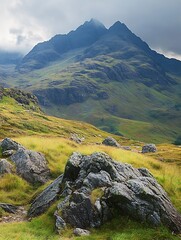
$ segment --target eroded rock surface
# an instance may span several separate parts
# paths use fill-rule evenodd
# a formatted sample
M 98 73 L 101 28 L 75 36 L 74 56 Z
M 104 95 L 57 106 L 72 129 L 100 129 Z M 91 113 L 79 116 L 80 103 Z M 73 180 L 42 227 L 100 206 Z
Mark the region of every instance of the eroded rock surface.
M 172 204 L 163 188 L 159 185 L 152 175 L 148 170 L 143 168 L 137 169 L 128 164 L 124 164 L 113 161 L 109 156 L 103 153 L 97 153 L 87 156 L 82 155 L 79 153 L 74 153 L 70 158 L 66 166 L 62 181 L 59 186 L 60 192 L 57 194 L 64 199 L 59 202 L 55 215 L 56 215 L 56 225 L 60 228 L 65 227 L 65 224 L 69 224 L 76 228 L 86 229 L 92 227 L 98 227 L 111 218 L 114 217 L 115 212 L 121 216 L 127 215 L 131 218 L 142 222 L 146 222 L 154 226 L 165 225 L 172 231 L 176 233 L 181 232 L 181 217 Z

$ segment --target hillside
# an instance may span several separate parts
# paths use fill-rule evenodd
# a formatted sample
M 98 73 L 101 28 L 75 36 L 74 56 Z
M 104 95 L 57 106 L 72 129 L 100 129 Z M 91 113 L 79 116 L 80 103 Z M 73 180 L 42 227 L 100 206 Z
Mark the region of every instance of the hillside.
M 119 162 L 132 164 L 136 168 L 143 167 L 147 167 L 165 189 L 169 195 L 175 207 L 180 211 L 180 185 L 179 181 L 180 171 L 180 148 L 172 145 L 157 145 L 158 150 L 156 153 L 144 154 L 139 153 L 141 147 L 144 143 L 138 142 L 117 136 L 116 138 L 121 145 L 130 146 L 132 151 L 123 150 L 125 149 L 101 145 L 103 140 L 109 134 L 83 122 L 70 121 L 48 116 L 44 114 L 38 106 L 36 98 L 32 95 L 18 90 L 1 88 L 0 95 L 0 122 L 1 124 L 0 131 L 1 138 L 7 137 L 11 137 L 19 143 L 29 149 L 43 153 L 47 160 L 51 175 L 51 180 L 42 186 L 36 185 L 32 185 L 16 174 L 6 174 L 0 178 L 0 202 L 4 202 L 14 204 L 22 207 L 27 210 L 31 201 L 48 185 L 58 176 L 64 171 L 65 165 L 68 159 L 73 152 L 79 152 L 86 155 L 96 152 L 104 152 Z M 144 240 L 159 239 L 170 239 L 177 240 L 177 236 L 172 235 L 166 228 L 152 228 L 148 225 L 135 222 L 128 217 L 116 218 L 97 229 L 91 229 L 91 233 L 90 237 L 85 236 L 78 239 L 103 239 L 110 238 L 114 240 L 119 239 Z M 60 238 L 54 229 L 55 217 L 53 214 L 55 210 L 57 202 L 54 203 L 46 213 L 29 221 L 18 222 L 0 223 L 0 239 L 43 239 L 50 239 L 55 240 Z M 68 227 L 62 234 L 61 239 L 77 239 L 72 234 L 72 228 Z M 84 141 L 80 145 L 73 140 L 71 134 L 77 134 L 80 138 L 84 137 Z M 4 218 L 10 216 L 3 212 L 0 207 L 0 217 Z M 95 191 L 95 199 L 100 193 Z
M 25 89 L 34 93 L 37 97 L 42 108 L 46 113 L 63 118 L 69 119 L 82 120 L 91 123 L 103 130 L 139 140 L 159 142 L 174 142 L 181 134 L 179 125 L 181 116 L 180 111 L 181 67 L 181 62 L 173 59 L 169 59 L 151 50 L 147 44 L 129 30 L 123 23 L 117 22 L 107 30 L 102 23 L 93 19 L 67 34 L 57 35 L 48 41 L 40 43 L 31 50 L 16 67 L 16 71 L 10 71 L 7 69 L 6 74 L 1 77 L 2 84 Z

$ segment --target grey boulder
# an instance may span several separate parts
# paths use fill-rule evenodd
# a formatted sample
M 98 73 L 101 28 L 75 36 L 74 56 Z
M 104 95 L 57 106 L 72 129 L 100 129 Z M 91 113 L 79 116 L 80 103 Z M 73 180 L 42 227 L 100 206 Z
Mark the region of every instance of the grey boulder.
M 181 232 L 181 216 L 176 210 L 169 199 L 166 193 L 153 176 L 147 169 L 143 168 L 137 169 L 128 164 L 119 163 L 113 160 L 105 153 L 96 153 L 86 156 L 82 155 L 79 153 L 74 153 L 70 158 L 67 163 L 63 177 L 62 182 L 60 182 L 58 196 L 64 199 L 57 205 L 56 217 L 57 225 L 63 220 L 66 224 L 70 224 L 72 227 L 77 228 L 86 229 L 92 227 L 99 227 L 106 221 L 114 217 L 115 212 L 121 216 L 126 215 L 140 222 L 145 222 L 154 226 L 166 225 L 172 232 L 179 233 Z M 47 189 L 47 196 L 49 191 Z
M 22 148 L 24 147 L 20 144 L 16 142 L 9 138 L 5 138 L 5 140 L 4 138 L 0 145 L 2 150 L 2 153 L 9 150 L 18 150 L 19 147 L 23 147 Z
M 5 138 L 0 144 L 0 146 L 2 150 L 2 155 L 9 158 L 14 164 L 16 169 L 16 173 L 29 182 L 29 183 L 34 184 L 38 183 L 39 184 L 44 184 L 48 179 L 49 181 L 50 172 L 47 166 L 47 163 L 45 157 L 40 153 L 34 151 L 28 150 L 25 147 L 9 138 Z M 11 165 L 6 161 L 2 161 L 1 165 L 4 170 L 6 164 L 8 173 L 12 172 L 11 171 Z
M 154 144 L 147 144 L 143 146 L 142 149 L 142 153 L 155 152 L 157 151 L 156 145 Z
M 23 178 L 29 182 L 33 184 L 37 183 L 44 184 L 49 178 L 50 172 L 47 166 L 47 163 L 43 155 L 40 153 L 34 151 L 23 149 L 25 148 L 19 148 L 10 158 L 13 163 L 15 164 L 17 173 L 19 175 Z
M 108 146 L 118 147 L 119 149 L 120 145 L 115 139 L 111 137 L 107 137 L 107 138 L 103 140 L 102 144 Z

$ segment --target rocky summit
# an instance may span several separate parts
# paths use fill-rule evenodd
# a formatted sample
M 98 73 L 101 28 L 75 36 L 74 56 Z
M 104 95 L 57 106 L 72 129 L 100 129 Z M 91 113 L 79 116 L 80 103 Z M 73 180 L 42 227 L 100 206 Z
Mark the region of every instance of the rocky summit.
M 75 228 L 81 228 L 83 233 L 87 229 L 101 226 L 105 222 L 115 217 L 124 216 L 128 216 L 132 219 L 155 226 L 164 225 L 168 227 L 172 231 L 176 233 L 181 232 L 181 217 L 172 204 L 163 188 L 158 183 L 151 173 L 147 169 L 143 168 L 137 169 L 128 164 L 119 163 L 110 158 L 107 154 L 98 152 L 87 156 L 83 155 L 79 153 L 75 153 L 69 158 L 63 175 L 58 178 L 39 195 L 33 202 L 28 213 L 29 217 L 33 217 L 38 215 L 47 209 L 53 201 L 60 199 L 57 205 L 57 209 L 55 213 L 56 223 L 56 228 L 60 233 L 68 224 Z

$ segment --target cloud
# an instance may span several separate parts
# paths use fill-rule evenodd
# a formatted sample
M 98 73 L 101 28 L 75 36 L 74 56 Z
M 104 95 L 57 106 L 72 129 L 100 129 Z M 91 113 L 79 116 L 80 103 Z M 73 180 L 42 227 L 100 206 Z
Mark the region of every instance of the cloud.
M 15 49 L 19 51 L 26 52 L 30 50 L 36 43 L 46 40 L 58 33 L 67 33 L 73 29 L 77 28 L 82 23 L 92 18 L 96 18 L 102 22 L 108 27 L 118 20 L 125 23 L 131 30 L 145 41 L 153 48 L 165 53 L 171 53 L 177 57 L 181 57 L 181 13 L 180 15 L 181 4 L 181 0 L 133 0 L 61 0 L 30 0 L 14 0 L 8 1 L 4 0 L 0 0 L 1 8 L 0 21 L 1 19 L 1 25 L 0 48 L 3 48 L 11 50 Z

